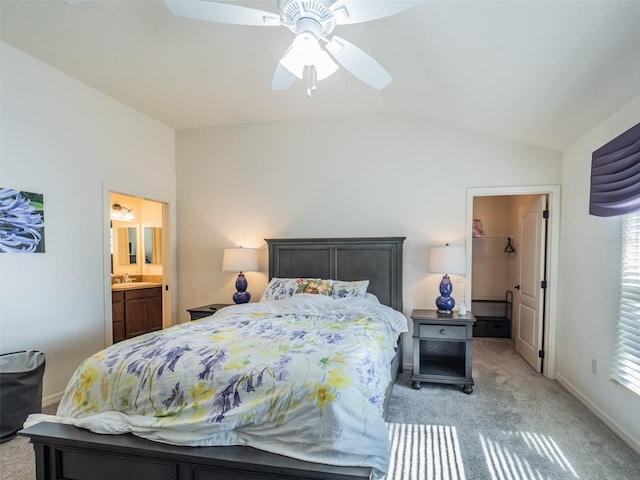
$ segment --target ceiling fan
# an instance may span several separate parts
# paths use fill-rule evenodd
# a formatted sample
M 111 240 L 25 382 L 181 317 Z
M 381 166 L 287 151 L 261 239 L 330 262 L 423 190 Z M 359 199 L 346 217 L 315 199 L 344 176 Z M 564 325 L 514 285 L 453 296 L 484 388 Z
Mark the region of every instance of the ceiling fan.
M 339 64 L 354 76 L 373 88 L 384 89 L 391 81 L 391 76 L 384 67 L 362 49 L 342 38 L 332 34 L 337 25 L 345 25 L 370 21 L 393 15 L 420 3 L 420 0 L 277 0 L 278 14 L 243 6 L 207 0 L 164 0 L 171 13 L 188 18 L 228 24 L 259 26 L 284 26 L 291 30 L 296 36 L 284 53 L 277 65 L 272 80 L 271 88 L 275 90 L 287 90 L 297 78 L 302 79 L 306 68 L 309 81 L 308 96 L 315 87 L 315 80 L 321 80 L 336 72 Z

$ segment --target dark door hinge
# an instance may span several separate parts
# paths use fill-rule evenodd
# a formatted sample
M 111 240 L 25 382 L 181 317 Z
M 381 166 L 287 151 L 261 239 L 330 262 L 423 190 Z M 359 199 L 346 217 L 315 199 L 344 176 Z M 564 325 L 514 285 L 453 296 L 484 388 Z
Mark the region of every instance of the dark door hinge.
M 544 219 L 548 219 L 549 217 L 549 210 L 544 210 L 542 213 Z
M 541 287 L 542 289 L 546 289 L 547 287 L 547 282 L 546 280 L 542 280 L 541 283 Z
M 544 352 L 543 350 L 539 350 L 538 354 L 539 358 L 544 359 Z

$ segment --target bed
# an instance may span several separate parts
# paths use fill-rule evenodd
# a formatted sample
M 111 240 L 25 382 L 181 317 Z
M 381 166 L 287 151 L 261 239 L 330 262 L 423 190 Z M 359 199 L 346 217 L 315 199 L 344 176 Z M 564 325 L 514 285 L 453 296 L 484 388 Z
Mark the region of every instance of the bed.
M 302 394 L 307 400 L 296 397 L 300 383 L 290 387 L 286 408 L 273 394 L 274 384 L 267 381 L 283 373 L 281 355 L 279 366 L 258 372 L 254 367 L 250 376 L 231 376 L 236 388 L 218 391 L 215 413 L 199 413 L 209 417 L 208 425 L 224 422 L 238 411 L 234 421 L 244 422 L 252 432 L 251 441 L 228 430 L 218 432 L 210 438 L 228 437 L 229 447 L 197 439 L 199 427 L 178 424 L 178 435 L 188 439 L 184 444 L 175 445 L 175 437 L 167 437 L 172 420 L 183 415 L 175 413 L 185 389 L 177 382 L 171 394 L 152 400 L 156 407 L 156 422 L 167 424 L 145 439 L 138 434 L 102 435 L 57 420 L 34 423 L 21 431 L 35 446 L 37 479 L 109 479 L 117 477 L 143 479 L 352 479 L 379 478 L 386 467 L 379 449 L 386 449 L 386 428 L 381 430 L 395 377 L 401 365 L 401 335 L 395 348 L 387 348 L 384 369 L 376 368 L 370 354 L 359 356 L 371 363 L 369 370 L 363 363 L 353 368 L 346 358 L 360 349 L 347 342 L 323 356 L 314 340 L 323 339 L 326 345 L 343 342 L 342 332 L 309 334 L 311 328 L 325 323 L 329 317 L 338 322 L 351 312 L 341 311 L 348 304 L 353 313 L 362 308 L 369 313 L 389 307 L 397 312 L 402 312 L 402 237 L 380 238 L 312 239 L 268 239 L 270 287 L 283 279 L 312 279 L 311 290 L 324 287 L 312 283 L 319 279 L 350 289 L 360 280 L 367 280 L 367 301 L 363 297 L 342 299 L 304 292 L 273 302 L 230 307 L 190 325 L 173 327 L 180 334 L 201 335 L 214 327 L 222 340 L 230 329 L 249 332 L 249 326 L 265 330 L 260 335 L 270 336 L 273 330 L 286 330 L 291 356 L 297 351 L 313 365 L 324 363 L 344 368 L 324 371 L 327 382 L 345 388 L 336 393 L 323 390 L 311 370 L 305 370 L 312 393 Z M 253 428 L 251 413 L 241 407 L 254 401 L 252 392 L 261 388 L 272 393 L 266 407 L 278 428 L 262 431 Z M 158 346 L 156 333 L 124 343 L 124 349 L 148 347 L 150 352 Z M 321 420 L 306 415 L 290 423 L 285 417 L 292 404 L 301 412 L 309 411 L 308 402 L 321 412 Z M 96 395 L 83 393 L 79 399 L 62 399 L 61 409 L 64 414 L 72 404 L 91 404 Z M 367 397 L 354 401 L 347 393 L 355 383 L 367 384 Z M 295 330 L 299 307 L 312 309 L 315 315 L 303 317 L 314 325 L 303 324 Z M 324 443 L 312 435 L 324 429 L 338 434 Z M 168 373 L 171 366 L 176 367 L 175 356 L 166 356 L 160 367 Z M 364 432 L 360 452 L 353 446 L 358 444 L 353 427 Z M 364 345 L 368 324 L 361 324 L 360 340 L 348 340 Z M 128 351 L 106 350 L 105 356 L 128 356 Z M 297 442 L 283 446 L 278 443 L 284 436 L 295 437 Z M 290 315 L 279 310 L 267 311 L 277 302 L 279 308 L 291 309 Z M 328 405 L 341 403 L 342 411 L 334 414 Z M 164 352 L 176 353 L 178 346 L 167 344 Z M 352 328 L 353 321 L 341 323 L 340 328 Z M 156 376 L 147 376 L 145 382 L 158 381 Z M 84 371 L 77 383 L 90 376 Z M 396 325 L 389 327 L 398 334 L 401 328 Z M 365 417 L 357 419 L 360 409 Z M 326 316 L 325 307 L 332 315 Z

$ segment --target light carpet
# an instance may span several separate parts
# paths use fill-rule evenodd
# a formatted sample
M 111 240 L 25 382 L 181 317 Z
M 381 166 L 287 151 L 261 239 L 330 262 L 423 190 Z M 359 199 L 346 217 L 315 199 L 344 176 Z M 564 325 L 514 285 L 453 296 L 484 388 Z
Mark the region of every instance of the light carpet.
M 394 388 L 388 419 L 393 446 L 391 461 L 393 467 L 388 471 L 387 480 L 640 480 L 640 456 L 627 445 L 559 384 L 535 372 L 513 349 L 513 343 L 507 339 L 476 338 L 473 342 L 473 360 L 474 392 L 470 395 L 463 394 L 458 386 L 423 384 L 420 390 L 411 389 L 411 371 L 401 374 Z

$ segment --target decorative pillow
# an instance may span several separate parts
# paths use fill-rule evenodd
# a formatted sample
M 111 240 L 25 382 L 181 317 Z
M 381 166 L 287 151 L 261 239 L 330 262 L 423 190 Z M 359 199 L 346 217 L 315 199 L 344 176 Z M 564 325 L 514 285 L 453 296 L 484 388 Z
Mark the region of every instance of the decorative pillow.
M 355 281 L 347 282 L 349 281 L 339 281 L 337 280 L 333 282 L 333 289 L 331 296 L 335 298 L 358 297 L 364 298 L 367 292 L 367 289 L 369 284 L 369 280 Z
M 273 277 L 270 281 L 260 301 L 267 301 L 280 300 L 290 297 L 294 294 L 297 279 L 293 278 L 279 278 Z
M 305 293 L 325 295 L 331 295 L 332 292 L 333 282 L 332 280 L 325 280 L 313 278 L 298 278 L 296 281 L 296 286 L 294 294 Z

